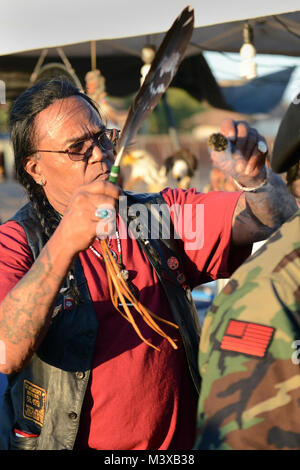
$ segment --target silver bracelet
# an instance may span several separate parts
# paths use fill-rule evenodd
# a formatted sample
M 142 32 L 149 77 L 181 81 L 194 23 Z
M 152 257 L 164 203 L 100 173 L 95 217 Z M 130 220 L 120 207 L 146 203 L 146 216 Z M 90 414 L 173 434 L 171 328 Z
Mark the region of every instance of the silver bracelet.
M 246 187 L 237 182 L 236 179 L 233 178 L 233 180 L 239 190 L 247 192 L 252 192 L 257 190 L 266 185 L 268 181 L 268 173 L 266 177 L 259 185 L 258 185 L 254 187 Z

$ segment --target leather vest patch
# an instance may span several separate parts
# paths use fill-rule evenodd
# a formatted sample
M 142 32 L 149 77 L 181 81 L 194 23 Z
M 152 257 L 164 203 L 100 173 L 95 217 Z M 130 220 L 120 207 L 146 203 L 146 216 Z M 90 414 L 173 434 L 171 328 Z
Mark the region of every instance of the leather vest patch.
M 42 426 L 44 422 L 45 409 L 46 401 L 46 390 L 32 383 L 25 379 L 23 386 L 23 414 L 24 418 L 28 419 L 40 426 Z

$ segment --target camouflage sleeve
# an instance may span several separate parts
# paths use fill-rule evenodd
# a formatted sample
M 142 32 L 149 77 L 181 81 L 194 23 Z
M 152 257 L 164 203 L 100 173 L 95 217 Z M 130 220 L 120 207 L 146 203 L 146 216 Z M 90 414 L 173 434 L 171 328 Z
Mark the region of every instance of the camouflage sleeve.
M 300 308 L 300 288 L 298 284 L 300 277 L 300 248 L 296 247 L 273 268 L 270 275 L 265 273 L 256 256 L 240 268 L 215 300 L 205 319 L 200 343 L 199 366 L 202 379 L 202 385 L 198 409 L 198 427 L 195 449 L 229 449 L 239 450 L 262 449 L 300 449 Z

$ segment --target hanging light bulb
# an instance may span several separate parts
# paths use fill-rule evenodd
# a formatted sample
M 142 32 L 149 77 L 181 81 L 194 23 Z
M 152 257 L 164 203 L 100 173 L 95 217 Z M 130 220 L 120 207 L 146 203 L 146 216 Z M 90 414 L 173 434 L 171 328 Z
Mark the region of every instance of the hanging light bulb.
M 141 69 L 141 73 L 140 86 L 144 83 L 143 82 L 151 67 L 152 62 L 155 56 L 155 47 L 150 45 L 149 46 L 145 46 L 142 50 L 141 57 L 144 63 L 144 64 Z
M 242 60 L 240 64 L 240 76 L 249 80 L 255 78 L 257 74 L 256 64 L 254 58 L 256 54 L 256 51 L 253 44 L 253 30 L 251 26 L 246 22 L 243 29 L 243 38 L 244 42 L 240 50 L 240 55 Z

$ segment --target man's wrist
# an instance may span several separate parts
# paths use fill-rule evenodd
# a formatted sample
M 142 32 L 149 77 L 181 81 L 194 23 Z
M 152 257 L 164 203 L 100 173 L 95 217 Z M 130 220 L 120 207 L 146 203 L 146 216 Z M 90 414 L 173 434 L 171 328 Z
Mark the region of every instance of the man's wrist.
M 252 182 L 250 181 L 246 185 L 244 182 L 240 182 L 233 178 L 233 180 L 237 188 L 242 191 L 249 192 L 253 192 L 263 187 L 268 183 L 269 177 L 267 168 L 265 166 L 264 176 L 262 180 L 261 178 L 258 182 L 256 178 L 257 183 L 255 185 L 255 181 L 253 181 L 253 185 L 251 184 Z

